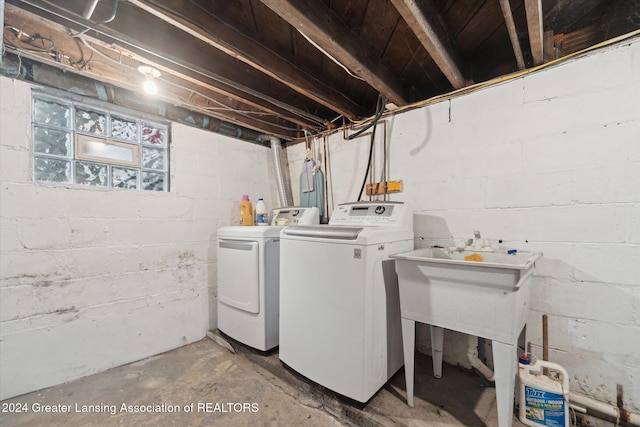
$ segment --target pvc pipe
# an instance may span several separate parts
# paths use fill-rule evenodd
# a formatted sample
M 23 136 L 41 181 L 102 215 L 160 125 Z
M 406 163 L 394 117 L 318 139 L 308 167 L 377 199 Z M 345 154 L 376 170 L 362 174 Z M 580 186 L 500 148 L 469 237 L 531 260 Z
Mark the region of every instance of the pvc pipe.
M 472 366 L 476 369 L 486 378 L 490 381 L 494 381 L 494 372 L 483 363 L 478 357 L 478 352 L 477 348 L 478 344 L 478 336 L 468 335 L 468 348 L 467 353 L 468 359 Z
M 599 401 L 578 393 L 570 392 L 569 395 L 569 400 L 570 404 L 574 403 L 587 409 L 588 413 L 590 411 L 616 419 L 618 422 L 623 421 L 630 425 L 636 426 L 640 426 L 640 415 L 626 411 L 622 415 L 619 408 L 610 404 Z

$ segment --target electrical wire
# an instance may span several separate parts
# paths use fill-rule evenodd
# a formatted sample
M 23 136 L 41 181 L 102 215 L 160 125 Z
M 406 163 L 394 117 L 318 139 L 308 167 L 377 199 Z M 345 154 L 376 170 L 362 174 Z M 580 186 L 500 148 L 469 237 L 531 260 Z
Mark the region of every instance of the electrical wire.
M 359 135 L 366 130 L 373 127 L 371 135 L 370 145 L 366 171 L 364 177 L 360 191 L 357 200 L 361 200 L 366 184 L 367 178 L 371 165 L 374 144 L 376 128 L 377 123 L 385 109 L 386 99 L 383 94 L 379 94 L 376 107 L 376 114 L 374 118 L 370 124 L 366 127 L 352 135 L 347 138 L 352 139 Z
M 640 35 L 640 30 L 636 30 L 629 33 L 610 39 L 589 47 L 528 69 L 519 71 L 483 82 L 456 90 L 421 101 L 403 106 L 393 111 L 394 114 L 400 112 L 428 105 L 452 98 L 456 96 L 473 92 L 491 86 L 519 78 L 529 74 L 567 61 L 581 55 L 634 37 Z
M 87 66 L 91 59 L 84 61 L 86 60 L 77 61 L 70 57 L 58 51 L 51 51 L 49 52 L 20 47 L 15 45 L 11 43 L 5 43 L 5 47 L 7 47 L 9 51 L 15 54 L 21 59 L 20 53 L 24 53 L 28 57 L 30 53 L 34 57 L 42 59 L 36 54 L 46 54 L 52 57 L 54 61 L 59 63 L 66 64 L 71 67 L 79 70 L 83 70 Z
M 24 32 L 20 29 L 9 25 L 5 25 L 2 30 L 8 30 L 14 34 L 16 40 L 21 43 L 30 45 L 37 40 L 42 42 L 46 41 L 51 44 L 47 47 L 43 46 L 42 48 L 32 47 L 22 47 L 11 44 L 9 45 L 13 47 L 21 49 L 25 51 L 40 53 L 45 53 L 52 52 L 55 48 L 55 44 L 53 40 L 49 38 L 38 35 L 34 35 L 32 36 Z M 21 37 L 26 37 L 28 40 L 22 40 Z
M 189 91 L 202 97 L 209 101 L 222 106 L 220 107 L 208 107 L 199 105 L 194 102 L 190 103 L 184 100 L 182 101 L 196 107 L 211 111 L 224 110 L 235 113 L 245 118 L 259 122 L 263 124 L 278 128 L 287 131 L 299 131 L 299 128 L 295 127 L 286 126 L 260 119 L 261 118 L 249 116 L 250 111 L 238 110 L 228 106 L 217 100 L 185 86 L 166 80 L 162 80 L 163 84 L 167 84 L 181 89 Z M 277 117 L 277 113 L 262 113 L 256 112 L 265 115 L 270 114 Z
M 387 111 L 386 114 L 395 114 L 433 104 L 462 95 L 468 94 L 484 88 L 499 84 L 522 77 L 529 74 L 564 62 L 584 54 L 640 35 L 640 30 L 636 30 L 628 33 L 602 42 L 592 46 L 545 63 L 528 69 L 495 78 L 490 80 L 465 87 L 440 95 L 424 100 L 402 106 L 392 111 Z M 359 126 L 373 119 L 372 116 L 361 120 L 350 120 L 351 125 Z M 327 129 L 321 133 L 328 135 L 338 131 L 335 129 Z M 331 120 L 331 124 L 343 116 L 339 115 L 335 119 Z
M 347 139 L 351 140 L 357 137 L 370 128 L 376 124 L 384 112 L 386 103 L 386 97 L 379 93 L 376 105 L 376 112 L 374 117 L 368 125 L 351 135 L 347 136 Z
M 310 38 L 306 35 L 298 28 L 298 31 L 308 42 L 322 53 L 337 65 L 343 69 L 346 73 L 352 77 L 362 81 L 366 80 L 350 71 L 348 68 L 320 46 Z

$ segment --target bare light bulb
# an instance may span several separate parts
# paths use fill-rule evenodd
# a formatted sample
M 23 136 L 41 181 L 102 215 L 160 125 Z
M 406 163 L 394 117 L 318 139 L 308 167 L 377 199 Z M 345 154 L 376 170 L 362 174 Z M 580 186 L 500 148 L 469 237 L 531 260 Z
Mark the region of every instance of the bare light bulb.
M 138 67 L 138 71 L 145 76 L 145 81 L 143 85 L 143 88 L 145 92 L 151 95 L 154 95 L 159 91 L 154 79 L 160 76 L 160 72 L 156 69 L 149 66 L 143 65 Z
M 146 79 L 143 85 L 143 88 L 145 92 L 151 95 L 155 95 L 158 91 L 158 88 L 153 79 Z

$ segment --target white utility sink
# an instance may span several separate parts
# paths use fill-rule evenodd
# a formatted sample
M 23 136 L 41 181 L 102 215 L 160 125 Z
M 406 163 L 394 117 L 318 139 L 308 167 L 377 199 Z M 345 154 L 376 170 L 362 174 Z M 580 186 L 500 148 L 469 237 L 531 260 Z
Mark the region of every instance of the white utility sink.
M 501 252 L 481 250 L 476 251 L 467 249 L 463 250 L 435 248 L 425 248 L 394 255 L 393 257 L 399 259 L 404 259 L 416 261 L 428 261 L 434 263 L 465 265 L 473 265 L 473 263 L 482 268 L 503 268 L 523 270 L 528 270 L 543 253 L 517 252 L 513 254 L 509 254 L 505 251 Z M 482 262 L 474 261 L 464 261 L 465 256 L 477 254 L 484 258 Z
M 431 333 L 435 377 L 439 377 L 441 372 L 443 328 L 481 337 L 492 340 L 498 412 L 499 427 L 511 426 L 515 378 L 517 367 L 517 340 L 527 321 L 531 289 L 531 278 L 534 266 L 541 253 L 518 252 L 514 254 L 467 250 L 462 251 L 433 248 L 426 248 L 394 255 L 399 288 L 403 334 L 403 340 L 408 403 L 413 407 L 413 370 L 416 321 L 431 325 Z M 465 261 L 465 256 L 481 257 L 483 261 Z

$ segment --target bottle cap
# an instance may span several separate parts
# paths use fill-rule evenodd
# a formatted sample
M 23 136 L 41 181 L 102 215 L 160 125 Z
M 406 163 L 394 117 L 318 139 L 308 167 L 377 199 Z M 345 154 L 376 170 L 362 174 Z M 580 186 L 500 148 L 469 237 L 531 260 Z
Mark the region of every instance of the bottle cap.
M 519 363 L 523 364 L 524 365 L 529 365 L 530 363 L 530 361 L 527 356 L 526 353 L 523 353 L 521 357 L 519 359 Z
M 243 201 L 247 201 L 249 200 L 249 196 L 247 195 L 243 195 L 242 198 Z

